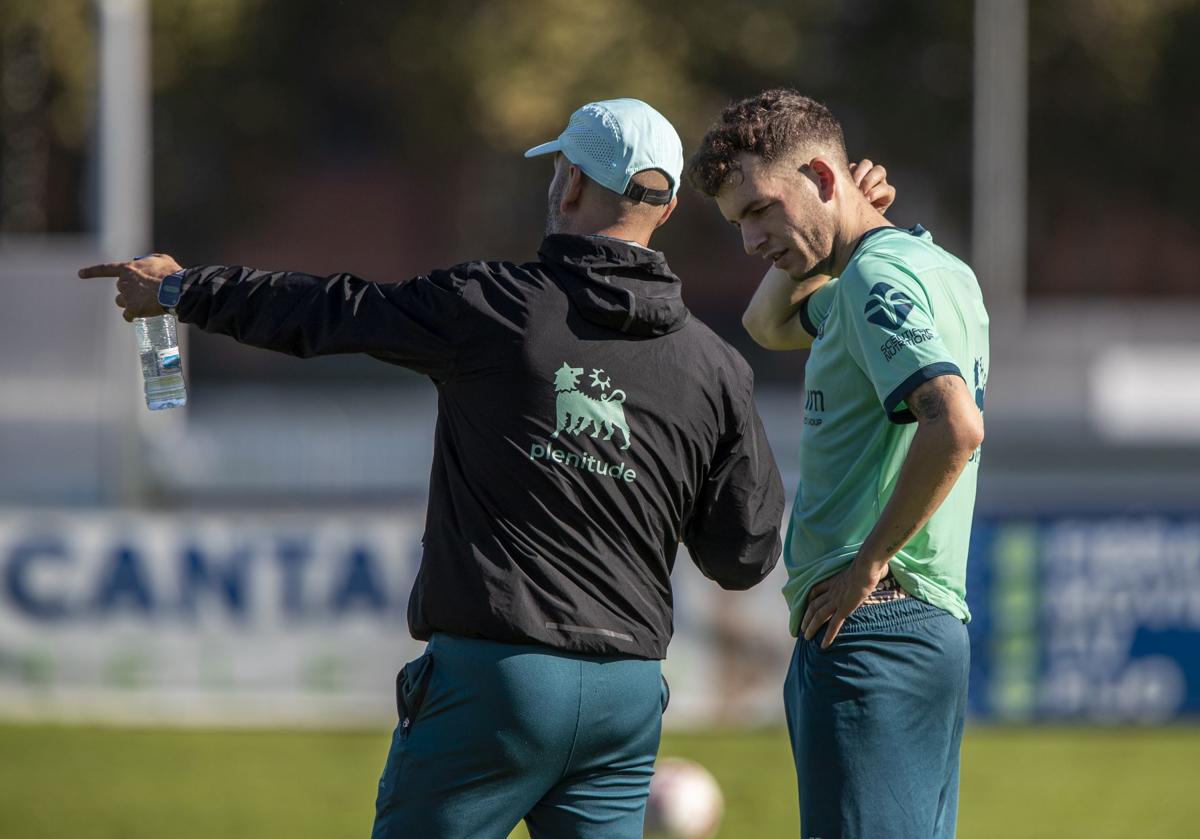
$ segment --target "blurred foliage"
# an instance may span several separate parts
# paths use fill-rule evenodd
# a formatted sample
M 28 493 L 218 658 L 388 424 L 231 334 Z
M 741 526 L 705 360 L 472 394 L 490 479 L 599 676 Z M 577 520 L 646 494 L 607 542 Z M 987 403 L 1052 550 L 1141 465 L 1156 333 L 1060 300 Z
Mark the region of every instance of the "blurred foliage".
M 447 190 L 473 196 L 470 207 L 450 196 L 434 212 L 463 234 L 449 244 L 457 257 L 466 237 L 475 255 L 495 250 L 507 255 L 541 226 L 543 174 L 531 178 L 519 151 L 557 134 L 573 108 L 593 99 L 633 95 L 650 101 L 676 123 L 687 147 L 694 147 L 720 106 L 767 86 L 797 85 L 826 100 L 843 116 L 854 153 L 930 171 L 927 206 L 945 197 L 947 218 L 961 219 L 966 211 L 969 175 L 970 9 L 928 1 L 909 4 L 766 1 L 747 9 L 715 0 L 647 4 L 630 0 L 582 4 L 565 0 L 450 0 L 396 4 L 307 0 L 225 0 L 201 17 L 201 0 L 160 0 L 154 7 L 158 219 L 163 229 L 199 245 L 262 216 L 279 197 L 262 177 L 289 167 L 354 166 L 379 159 L 409 173 L 410 181 L 441 171 Z M 885 95 L 901 78 L 915 79 L 903 96 Z M 937 127 L 917 134 L 898 128 L 916 123 Z M 965 245 L 961 231 L 948 237 Z
M 968 254 L 971 162 L 972 4 L 914 0 L 766 0 L 746 5 L 717 0 L 593 0 L 410 0 L 148 0 L 152 8 L 156 237 L 189 255 L 212 258 L 237 244 L 257 256 L 256 242 L 298 235 L 297 196 L 311 196 L 312 213 L 358 214 L 383 198 L 360 184 L 391 184 L 403 203 L 396 211 L 397 242 L 415 261 L 529 255 L 540 227 L 546 172 L 520 159 L 520 150 L 557 134 L 570 111 L 586 101 L 617 96 L 644 97 L 673 120 L 690 150 L 723 104 L 766 87 L 791 85 L 827 102 L 844 122 L 851 154 L 885 162 L 899 188 L 898 223 L 924 222 L 952 251 Z M 1194 197 L 1197 184 L 1180 151 L 1200 129 L 1200 102 L 1190 88 L 1199 71 L 1200 5 L 1194 0 L 1065 0 L 1030 4 L 1030 273 L 1033 292 L 1197 294 L 1192 272 L 1200 223 Z M 33 125 L 54 149 L 49 162 L 36 170 L 11 164 L 6 171 L 26 186 L 41 177 L 48 200 L 47 230 L 70 229 L 80 223 L 95 97 L 95 0 L 5 0 L 0 4 L 1 134 Z M 736 310 L 760 268 L 738 256 L 737 244 L 699 196 L 685 192 L 685 206 L 660 239 L 690 285 L 689 302 L 719 327 L 723 318 L 736 334 Z M 324 243 L 330 253 L 360 252 L 369 245 L 350 235 Z M 32 49 L 42 70 L 21 75 Z M 698 240 L 715 250 L 704 259 L 691 255 Z M 732 299 L 725 276 L 745 275 Z M 38 108 L 14 113 L 32 95 Z M 430 265 L 402 263 L 401 273 Z
M 86 0 L 5 0 L 0 7 L 0 63 L 6 112 L 16 105 L 32 107 L 41 99 L 49 111 L 56 141 L 72 149 L 82 149 L 87 136 L 92 101 L 96 93 L 95 50 L 90 3 Z M 28 46 L 37 57 L 42 68 L 34 72 L 42 84 L 22 85 L 28 67 L 14 64 L 12 52 L 19 44 Z M 25 96 L 36 97 L 35 101 L 13 103 Z
M 1194 170 L 1184 163 L 1200 129 L 1200 100 L 1192 87 L 1200 75 L 1200 3 L 1184 0 L 1066 0 L 1053 4 L 1030 3 L 1029 220 L 1030 290 L 1038 294 L 1151 296 L 1160 295 L 1200 296 L 1195 267 L 1200 260 L 1200 207 L 1194 198 L 1200 183 Z
M 85 0 L 5 0 L 0 7 L 0 232 L 37 233 L 46 230 L 80 231 L 83 226 L 81 201 L 77 195 L 83 166 L 81 151 L 87 137 L 89 105 L 94 96 L 94 52 Z

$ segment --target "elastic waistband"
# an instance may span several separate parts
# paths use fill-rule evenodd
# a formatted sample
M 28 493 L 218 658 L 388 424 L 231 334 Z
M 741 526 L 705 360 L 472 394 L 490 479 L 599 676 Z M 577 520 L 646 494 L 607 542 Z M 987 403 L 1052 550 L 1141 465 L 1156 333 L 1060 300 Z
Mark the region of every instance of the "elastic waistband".
M 606 655 L 591 654 L 565 650 L 541 644 L 513 643 L 477 638 L 468 638 L 438 631 L 432 634 L 427 645 L 427 651 L 439 651 L 449 655 L 459 654 L 477 656 L 488 656 L 495 659 L 518 655 L 538 655 L 564 659 L 598 663 L 627 661 L 640 662 L 661 666 L 661 661 L 634 656 Z
M 878 603 L 856 609 L 846 620 L 839 634 L 853 634 L 900 627 L 942 617 L 954 617 L 944 610 L 912 596 L 886 602 Z

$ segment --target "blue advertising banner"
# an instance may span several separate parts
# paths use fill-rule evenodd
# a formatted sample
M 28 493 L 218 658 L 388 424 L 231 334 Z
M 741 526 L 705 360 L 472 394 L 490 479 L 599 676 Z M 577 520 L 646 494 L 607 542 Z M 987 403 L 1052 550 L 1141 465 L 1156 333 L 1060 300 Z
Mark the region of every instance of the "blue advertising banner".
M 250 511 L 170 514 L 131 511 L 89 512 L 0 510 L 0 719 L 86 720 L 141 724 L 373 726 L 395 724 L 394 673 L 425 646 L 410 637 L 406 619 L 408 596 L 420 564 L 423 510 L 409 508 L 392 512 L 309 511 L 289 514 Z M 676 632 L 665 667 L 672 689 L 667 725 L 777 723 L 782 715 L 780 688 L 792 647 L 782 596 L 783 571 L 750 592 L 724 592 L 700 574 L 681 549 L 673 579 Z
M 970 707 L 977 717 L 1007 721 L 1048 720 L 1152 724 L 1184 716 L 1200 716 L 1200 515 L 1153 516 L 1094 515 L 1014 519 L 981 517 L 976 520 L 968 573 L 968 602 L 973 614 Z
M 420 560 L 421 511 L 391 513 L 216 514 L 172 515 L 136 512 L 0 511 L 0 718 L 98 720 L 152 724 L 385 725 L 394 713 L 394 673 L 424 647 L 408 635 L 406 603 Z M 980 517 L 976 522 L 968 571 L 972 667 L 969 703 L 974 719 L 1013 722 L 1155 723 L 1200 716 L 1200 514 L 1165 516 Z M 664 669 L 673 688 L 668 725 L 777 724 L 782 720 L 781 686 L 794 642 L 788 635 L 782 567 L 749 592 L 723 592 L 698 572 L 681 550 L 673 577 L 676 631 Z
M 181 722 L 271 724 L 314 722 L 352 725 L 384 718 L 391 707 L 395 671 L 422 646 L 409 637 L 405 619 L 408 592 L 418 568 L 421 519 L 416 511 L 404 515 L 252 514 L 175 516 L 145 513 L 83 513 L 59 512 L 0 512 L 0 716 L 23 718 L 99 719 L 138 723 Z

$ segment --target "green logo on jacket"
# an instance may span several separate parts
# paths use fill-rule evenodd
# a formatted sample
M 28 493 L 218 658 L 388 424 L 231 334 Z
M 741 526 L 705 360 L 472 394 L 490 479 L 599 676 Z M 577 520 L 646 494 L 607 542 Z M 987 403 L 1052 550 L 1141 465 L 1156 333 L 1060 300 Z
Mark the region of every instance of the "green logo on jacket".
M 555 375 L 557 421 L 555 431 L 551 436 L 556 439 L 563 430 L 577 436 L 590 425 L 592 429 L 591 437 L 596 438 L 602 430 L 608 431 L 603 440 L 610 440 L 619 428 L 624 438 L 624 443 L 620 448 L 625 451 L 631 444 L 630 430 L 624 414 L 623 406 L 626 396 L 625 391 L 618 389 L 605 393 L 611 385 L 611 378 L 603 377 L 604 369 L 593 369 L 591 385 L 600 390 L 600 397 L 596 398 L 578 389 L 578 379 L 584 372 L 584 368 L 575 368 L 564 362 Z
M 624 390 L 612 389 L 611 379 L 603 369 L 593 368 L 588 386 L 592 393 L 580 389 L 579 379 L 585 372 L 584 368 L 576 368 L 565 362 L 555 373 L 556 407 L 555 429 L 550 439 L 558 439 L 563 431 L 575 436 L 590 430 L 590 437 L 609 441 L 619 429 L 623 438 L 620 451 L 630 449 L 632 438 L 623 407 L 626 397 Z M 529 453 L 530 460 L 545 460 L 627 482 L 636 480 L 636 472 L 624 462 L 606 462 L 590 454 L 566 451 L 547 441 L 532 443 Z

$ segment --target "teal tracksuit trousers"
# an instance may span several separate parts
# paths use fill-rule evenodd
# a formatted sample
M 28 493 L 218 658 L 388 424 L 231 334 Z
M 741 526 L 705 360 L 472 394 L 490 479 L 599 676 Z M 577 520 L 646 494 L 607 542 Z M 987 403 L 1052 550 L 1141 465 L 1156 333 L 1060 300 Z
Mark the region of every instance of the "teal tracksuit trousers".
M 970 654 L 967 630 L 962 621 L 920 600 L 911 597 L 888 603 L 861 606 L 851 614 L 827 651 L 820 648 L 824 629 L 810 641 L 798 638 L 785 687 L 785 704 L 799 783 L 802 839 L 954 839 L 957 813 L 960 747 L 963 733 Z
M 399 720 L 379 785 L 373 839 L 502 839 L 524 818 L 533 839 L 641 839 L 646 798 L 658 746 L 667 693 L 659 661 L 582 655 L 534 645 L 515 645 L 436 634 L 422 656 L 405 666 L 397 680 Z

